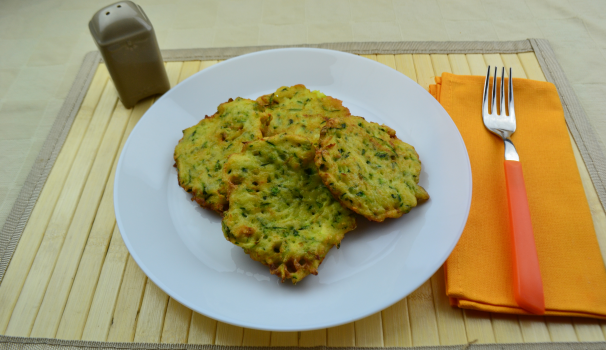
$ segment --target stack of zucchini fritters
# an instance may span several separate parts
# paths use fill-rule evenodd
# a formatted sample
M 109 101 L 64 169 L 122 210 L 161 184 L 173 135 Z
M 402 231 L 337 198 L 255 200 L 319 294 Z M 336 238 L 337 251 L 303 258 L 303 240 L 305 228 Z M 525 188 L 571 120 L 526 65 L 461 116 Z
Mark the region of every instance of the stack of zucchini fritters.
M 300 85 L 290 87 L 281 87 L 274 93 L 259 97 L 256 101 L 240 98 L 219 105 L 217 112 L 184 131 L 174 153 L 179 183 L 202 207 L 216 211 L 223 216 L 222 228 L 226 238 L 243 249 L 253 259 L 270 267 L 271 273 L 296 283 L 309 274 L 317 274 L 318 267 L 333 245 L 339 247 L 345 233 L 357 227 L 353 211 L 373 221 L 381 222 L 386 218 L 397 218 L 430 196 L 418 183 L 421 164 L 414 148 L 398 139 L 392 129 L 351 115 L 348 109 L 338 100 Z

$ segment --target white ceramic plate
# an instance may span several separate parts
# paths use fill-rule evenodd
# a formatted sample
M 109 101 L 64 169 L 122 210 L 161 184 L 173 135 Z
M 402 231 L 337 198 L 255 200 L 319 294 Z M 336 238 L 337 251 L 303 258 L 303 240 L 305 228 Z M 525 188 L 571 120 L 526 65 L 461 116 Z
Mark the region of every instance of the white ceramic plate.
M 151 107 L 133 130 L 122 152 L 116 172 L 114 196 L 116 218 L 126 246 L 139 266 L 156 285 L 182 304 L 208 317 L 239 326 L 274 331 L 296 331 L 323 328 L 350 322 L 380 311 L 408 295 L 429 278 L 443 263 L 457 243 L 467 219 L 471 200 L 471 171 L 465 145 L 454 123 L 438 102 L 416 83 L 397 71 L 371 60 L 342 52 L 316 49 L 280 49 L 249 54 L 222 62 L 194 75 L 168 92 Z M 206 115 L 212 115 L 219 104 L 235 97 L 254 98 L 274 91 L 282 85 L 304 84 L 343 101 L 353 114 L 393 127 L 401 140 L 414 145 L 424 166 L 419 181 L 431 196 L 430 200 L 398 219 L 389 219 L 378 225 L 358 216 L 358 228 L 345 236 L 340 249 L 332 249 L 320 267 L 318 276 L 311 275 L 295 286 L 288 282 L 283 284 L 263 265 L 250 259 L 241 249 L 223 238 L 219 215 L 200 208 L 178 185 L 173 158 L 174 147 L 182 136 L 182 130 L 195 124 Z

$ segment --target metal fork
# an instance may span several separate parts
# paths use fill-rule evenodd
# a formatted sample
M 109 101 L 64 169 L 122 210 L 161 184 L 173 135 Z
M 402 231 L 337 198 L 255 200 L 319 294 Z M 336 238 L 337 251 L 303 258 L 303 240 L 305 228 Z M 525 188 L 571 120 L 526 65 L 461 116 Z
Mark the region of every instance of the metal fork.
M 482 106 L 482 116 L 485 127 L 504 141 L 505 157 L 505 172 L 512 244 L 512 251 L 514 278 L 513 284 L 516 303 L 523 309 L 534 314 L 544 314 L 545 310 L 543 288 L 532 227 L 529 208 L 520 160 L 517 151 L 510 138 L 516 129 L 512 78 L 512 69 L 509 69 L 508 103 L 509 115 L 505 113 L 506 108 L 504 83 L 505 79 L 505 67 L 502 68 L 500 91 L 500 113 L 497 112 L 497 100 L 496 96 L 497 78 L 497 70 L 495 66 L 492 90 L 491 107 L 490 112 L 488 107 L 490 78 L 490 67 L 489 65 L 484 86 Z

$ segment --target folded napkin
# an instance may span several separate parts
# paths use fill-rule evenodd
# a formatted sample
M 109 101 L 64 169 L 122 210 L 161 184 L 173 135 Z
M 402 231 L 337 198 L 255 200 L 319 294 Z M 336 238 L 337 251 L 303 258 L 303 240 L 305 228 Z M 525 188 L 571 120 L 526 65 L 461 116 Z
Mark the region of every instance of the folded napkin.
M 574 156 L 557 91 L 552 83 L 513 78 L 517 130 L 511 138 L 518 151 L 522 165 L 545 295 L 546 315 L 558 315 L 606 318 L 606 270 L 599 248 L 590 211 Z M 512 284 L 512 260 L 506 188 L 504 173 L 504 142 L 484 127 L 481 116 L 481 105 L 484 76 L 461 76 L 445 73 L 429 89 L 453 119 L 465 142 L 470 159 L 473 179 L 473 192 L 469 218 L 460 240 L 445 265 L 446 291 L 453 305 L 464 308 L 503 313 L 528 314 L 515 303 Z

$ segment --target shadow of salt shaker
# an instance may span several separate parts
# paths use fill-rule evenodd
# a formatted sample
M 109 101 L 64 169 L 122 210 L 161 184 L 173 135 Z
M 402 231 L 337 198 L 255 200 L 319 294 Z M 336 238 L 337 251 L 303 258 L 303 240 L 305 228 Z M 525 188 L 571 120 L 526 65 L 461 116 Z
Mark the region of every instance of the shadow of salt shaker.
M 131 108 L 140 100 L 151 95 L 162 94 L 170 89 L 168 78 L 152 24 L 143 11 L 140 6 L 130 1 L 121 1 L 103 8 L 94 14 L 89 23 L 90 32 L 102 56 L 119 95 L 120 100 L 126 108 Z

